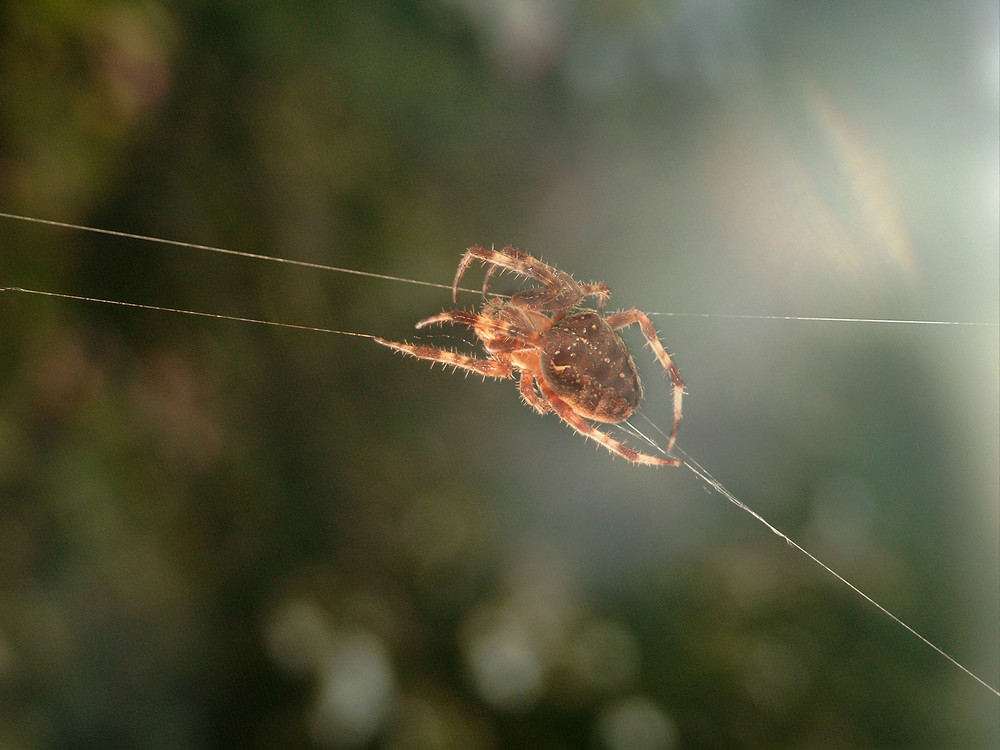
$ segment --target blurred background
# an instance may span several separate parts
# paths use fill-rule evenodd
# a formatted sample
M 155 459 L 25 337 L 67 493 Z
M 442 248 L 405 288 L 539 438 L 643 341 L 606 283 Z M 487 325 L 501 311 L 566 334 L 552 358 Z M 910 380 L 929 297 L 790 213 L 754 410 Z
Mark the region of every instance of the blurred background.
M 13 0 L 0 8 L 0 211 L 449 285 L 466 246 L 513 244 L 577 276 L 612 286 L 611 307 L 638 307 L 651 315 L 688 386 L 679 444 L 747 504 L 995 687 L 1000 681 L 1000 356 L 998 352 L 1000 28 L 995 1 L 898 2 L 463 0 L 289 3 Z M 521 404 L 514 382 L 483 382 L 393 354 L 370 340 L 5 292 L 0 299 L 0 736 L 2 748 L 594 748 L 995 748 L 1000 740 L 1000 701 L 686 470 L 635 468 Z M 421 341 L 475 352 L 475 339 L 456 327 L 414 333 L 414 322 L 453 305 L 446 289 L 262 262 L 0 218 L 0 284 Z M 669 430 L 669 386 L 640 337 L 626 333 L 646 382 L 645 416 Z M 806 316 L 973 322 L 979 327 L 752 318 Z

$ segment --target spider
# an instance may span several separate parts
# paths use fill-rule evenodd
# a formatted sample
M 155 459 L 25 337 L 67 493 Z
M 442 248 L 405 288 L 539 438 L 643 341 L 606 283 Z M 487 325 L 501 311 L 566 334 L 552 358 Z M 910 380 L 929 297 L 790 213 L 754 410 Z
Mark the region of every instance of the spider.
M 541 414 L 553 412 L 578 433 L 631 462 L 657 466 L 680 466 L 682 461 L 640 453 L 593 426 L 589 421 L 612 424 L 624 421 L 638 408 L 643 390 L 633 359 L 617 331 L 636 323 L 672 382 L 673 424 L 667 451 L 673 448 L 682 412 L 683 381 L 647 316 L 636 308 L 604 316 L 592 311 L 574 311 L 587 296 L 596 298 L 601 312 L 611 292 L 605 283 L 580 284 L 570 275 L 510 246 L 500 251 L 472 246 L 461 258 L 453 284 L 453 298 L 456 302 L 460 280 L 474 259 L 488 267 L 483 283 L 483 304 L 480 311 L 452 310 L 419 321 L 415 328 L 449 322 L 468 326 L 477 335 L 490 358 L 482 359 L 447 350 L 376 338 L 379 343 L 412 356 L 495 378 L 513 378 L 519 370 L 519 391 L 525 402 Z M 541 283 L 508 298 L 486 297 L 490 279 L 498 268 Z

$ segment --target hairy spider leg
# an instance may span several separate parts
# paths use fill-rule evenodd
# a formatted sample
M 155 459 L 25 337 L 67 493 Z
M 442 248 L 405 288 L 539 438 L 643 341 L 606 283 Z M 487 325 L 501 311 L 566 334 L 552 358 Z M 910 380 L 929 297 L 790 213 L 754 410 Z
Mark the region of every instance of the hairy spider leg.
M 445 311 L 416 323 L 418 329 L 429 325 L 450 322 L 463 324 L 473 329 L 488 346 L 496 359 L 480 359 L 449 350 L 391 341 L 376 336 L 374 341 L 420 359 L 441 363 L 489 377 L 512 378 L 516 365 L 511 362 L 509 352 L 532 348 L 542 342 L 541 334 L 528 328 L 515 327 L 493 318 L 462 310 Z M 549 409 L 531 387 L 531 377 L 525 382 L 525 375 L 530 375 L 526 368 L 522 373 L 520 388 L 525 400 L 540 413 L 547 413 Z M 526 352 L 518 354 L 521 359 L 538 355 Z
M 527 404 L 534 408 L 538 413 L 543 415 L 552 411 L 552 406 L 541 397 L 536 390 L 534 385 L 535 377 L 532 371 L 525 369 L 521 371 L 519 389 L 520 393 Z
M 611 296 L 611 292 L 607 285 L 602 282 L 594 282 L 586 284 L 582 284 L 573 279 L 573 281 L 580 290 L 580 300 L 588 296 L 598 297 L 598 311 L 603 310 L 607 299 Z M 494 264 L 489 266 L 484 276 L 482 291 L 483 298 L 486 298 L 490 281 L 498 268 L 502 270 L 506 267 L 498 264 Z M 530 290 L 513 295 L 513 301 L 527 307 L 531 306 L 524 304 L 530 295 L 537 295 L 548 294 L 550 290 Z M 576 302 L 565 309 L 552 307 L 542 307 L 536 309 L 549 310 L 561 309 L 563 314 L 553 316 L 557 320 L 564 316 L 569 310 L 576 306 Z M 557 269 L 551 269 L 561 274 Z
M 638 324 L 643 335 L 653 350 L 656 357 L 670 378 L 673 392 L 673 427 L 669 437 L 667 452 L 672 450 L 675 442 L 682 413 L 682 403 L 684 384 L 679 372 L 663 346 L 655 329 L 645 314 L 638 310 L 633 309 L 616 313 L 605 318 L 606 322 L 615 330 L 619 330 L 633 324 Z
M 405 342 L 395 342 L 376 337 L 375 341 L 383 345 L 416 358 L 440 363 L 487 377 L 500 378 L 512 378 L 514 366 L 508 361 L 499 359 L 479 359 L 453 351 L 430 347 L 413 345 Z
M 443 312 L 418 322 L 415 327 L 419 329 L 429 325 L 450 322 L 466 325 L 479 335 L 484 342 L 488 344 L 491 351 L 510 351 L 541 346 L 543 339 L 542 335 L 527 324 L 520 326 L 495 318 L 464 310 L 453 310 Z M 509 343 L 505 345 L 496 339 L 507 339 Z
M 613 453 L 622 457 L 631 462 L 655 466 L 679 466 L 684 463 L 678 459 L 663 458 L 642 453 L 622 443 L 596 428 L 579 415 L 569 404 L 564 401 L 541 379 L 537 379 L 538 386 L 551 407 L 562 420 L 579 434 L 598 443 Z
M 500 251 L 475 246 L 468 249 L 460 261 L 453 285 L 453 299 L 457 301 L 457 291 L 461 278 L 474 258 L 490 266 L 484 279 L 482 294 L 486 295 L 490 278 L 498 266 L 525 277 L 539 281 L 544 287 L 517 293 L 511 299 L 516 305 L 535 311 L 547 310 L 555 312 L 554 319 L 558 320 L 574 307 L 586 296 L 597 296 L 601 309 L 611 292 L 603 282 L 581 285 L 567 273 L 550 266 L 528 254 L 509 246 Z

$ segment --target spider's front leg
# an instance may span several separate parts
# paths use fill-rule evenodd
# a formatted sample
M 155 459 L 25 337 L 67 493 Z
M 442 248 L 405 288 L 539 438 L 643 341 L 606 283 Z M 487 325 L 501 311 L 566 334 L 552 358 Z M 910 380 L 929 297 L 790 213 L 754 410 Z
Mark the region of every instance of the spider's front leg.
M 490 359 L 480 359 L 449 350 L 392 341 L 376 337 L 376 342 L 418 358 L 451 366 L 488 377 L 512 378 L 515 367 L 510 358 L 510 352 L 539 345 L 541 341 L 541 334 L 530 328 L 530 322 L 526 320 L 520 325 L 511 321 L 502 321 L 492 317 L 462 310 L 451 310 L 420 321 L 415 326 L 419 329 L 430 325 L 450 322 L 466 325 L 476 333 L 492 356 Z M 540 408 L 526 396 L 527 401 L 536 408 Z
M 510 378 L 513 374 L 513 367 L 509 361 L 498 359 L 479 359 L 448 350 L 410 344 L 406 342 L 397 342 L 375 337 L 376 342 L 400 352 L 428 361 L 437 362 L 486 377 L 503 378 Z
M 540 346 L 542 342 L 542 335 L 531 326 L 530 320 L 524 319 L 515 319 L 505 320 L 464 310 L 451 310 L 429 317 L 418 322 L 415 327 L 420 329 L 430 325 L 451 322 L 468 326 L 488 346 L 493 345 L 493 349 L 532 347 Z M 501 342 L 508 339 L 511 343 L 510 347 L 502 347 Z
M 537 311 L 561 311 L 565 313 L 574 307 L 586 296 L 597 296 L 601 309 L 611 292 L 604 283 L 579 284 L 570 274 L 553 267 L 509 245 L 500 251 L 486 249 L 476 246 L 468 249 L 460 261 L 453 285 L 453 299 L 457 300 L 457 291 L 462 277 L 474 258 L 490 266 L 483 281 L 483 295 L 486 295 L 490 279 L 498 267 L 540 282 L 543 287 L 513 294 L 512 301 L 518 306 Z

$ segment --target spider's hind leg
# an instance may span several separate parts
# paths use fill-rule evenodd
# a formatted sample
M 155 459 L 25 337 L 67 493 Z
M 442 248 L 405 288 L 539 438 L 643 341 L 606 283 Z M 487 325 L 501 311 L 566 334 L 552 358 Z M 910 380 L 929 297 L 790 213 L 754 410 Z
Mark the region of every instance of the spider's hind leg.
M 606 316 L 605 321 L 616 331 L 633 324 L 638 324 L 643 335 L 670 379 L 672 384 L 673 412 L 673 425 L 670 435 L 667 449 L 668 453 L 673 449 L 682 415 L 682 404 L 684 389 L 684 383 L 678 370 L 663 346 L 654 327 L 645 314 L 638 310 L 633 309 Z
M 664 458 L 642 453 L 613 438 L 595 427 L 573 410 L 571 406 L 560 398 L 543 381 L 539 380 L 539 387 L 551 407 L 564 422 L 581 435 L 603 446 L 611 452 L 620 456 L 633 463 L 656 466 L 679 466 L 684 464 L 678 459 Z

